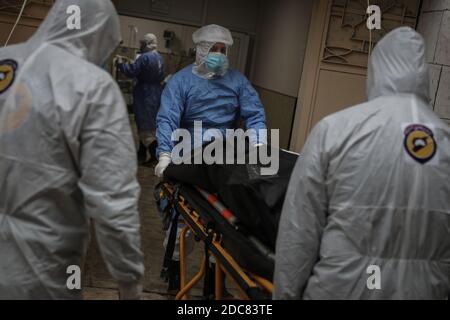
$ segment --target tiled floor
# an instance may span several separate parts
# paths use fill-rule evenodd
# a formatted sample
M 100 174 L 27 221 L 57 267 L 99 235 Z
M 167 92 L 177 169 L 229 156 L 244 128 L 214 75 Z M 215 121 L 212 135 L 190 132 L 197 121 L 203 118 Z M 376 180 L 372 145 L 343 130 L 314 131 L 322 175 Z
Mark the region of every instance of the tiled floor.
M 85 300 L 118 300 L 118 291 L 115 289 L 101 288 L 85 287 L 83 296 Z M 161 300 L 174 299 L 170 296 L 159 295 L 161 294 L 147 293 L 147 292 L 142 295 L 142 300 Z
M 164 249 L 163 245 L 164 235 L 161 219 L 157 210 L 153 194 L 154 187 L 158 182 L 153 173 L 155 168 L 147 167 L 140 167 L 138 175 L 142 190 L 139 205 L 141 224 L 142 249 L 145 256 L 145 265 L 146 269 L 145 273 L 144 292 L 147 292 L 146 298 L 165 299 L 174 298 L 167 295 L 167 284 L 160 279 L 160 273 L 162 266 L 164 255 Z M 89 249 L 85 267 L 85 276 L 84 283 L 87 288 L 85 298 L 88 299 L 115 299 L 117 296 L 116 283 L 107 270 L 105 266 L 95 241 L 92 241 Z M 188 274 L 192 277 L 198 269 L 202 253 L 201 245 L 197 244 L 193 254 L 189 258 L 188 266 L 189 264 Z M 193 293 L 198 296 L 201 292 L 198 287 Z M 96 239 L 93 235 L 91 238 Z

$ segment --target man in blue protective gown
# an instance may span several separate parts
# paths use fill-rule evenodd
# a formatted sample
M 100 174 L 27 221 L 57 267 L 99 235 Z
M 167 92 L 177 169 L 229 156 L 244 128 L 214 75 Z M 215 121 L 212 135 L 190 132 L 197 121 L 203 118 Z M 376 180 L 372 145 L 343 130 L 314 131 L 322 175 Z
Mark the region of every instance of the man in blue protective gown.
M 171 154 L 174 147 L 172 135 L 176 129 L 188 129 L 192 137 L 203 136 L 206 130 L 217 129 L 225 136 L 227 129 L 235 129 L 240 119 L 244 122 L 245 128 L 254 130 L 254 134 L 250 134 L 250 144 L 255 145 L 267 143 L 265 112 L 256 90 L 252 86 L 247 78 L 238 71 L 229 69 L 228 52 L 233 43 L 233 39 L 229 30 L 217 25 L 208 25 L 196 31 L 193 35 L 193 41 L 196 46 L 196 62 L 182 70 L 172 77 L 166 86 L 161 99 L 161 106 L 157 118 L 157 139 L 158 143 L 157 154 L 159 162 L 155 169 L 155 175 L 161 178 L 172 160 Z M 179 249 L 177 240 L 171 265 L 169 269 L 169 291 L 178 289 Z M 202 125 L 200 135 L 194 132 L 194 123 L 200 121 Z M 192 235 L 187 234 L 187 253 L 192 249 Z M 205 141 L 192 141 L 192 148 L 200 147 Z M 178 234 L 182 226 L 178 225 Z
M 119 63 L 118 66 L 119 71 L 128 77 L 137 79 L 137 83 L 134 89 L 134 113 L 139 135 L 140 143 L 138 154 L 138 158 L 140 163 L 146 162 L 149 150 L 156 142 L 155 132 L 156 130 L 156 118 L 160 104 L 163 87 L 162 83 L 164 79 L 164 60 L 157 51 L 157 37 L 152 34 L 147 34 L 141 41 L 141 53 L 138 57 L 135 63 L 129 64 Z
M 162 177 L 165 170 L 172 160 L 171 153 L 174 146 L 172 139 L 172 133 L 179 128 L 188 129 L 194 137 L 194 121 L 201 121 L 203 133 L 209 129 L 218 129 L 225 135 L 226 129 L 234 129 L 239 119 L 243 119 L 246 129 L 256 130 L 257 134 L 250 138 L 252 144 L 266 143 L 266 137 L 257 133 L 266 128 L 265 112 L 257 93 L 246 77 L 236 70 L 229 69 L 228 50 L 233 44 L 233 39 L 229 30 L 217 25 L 209 25 L 200 29 L 193 34 L 193 41 L 197 47 L 196 62 L 177 73 L 168 83 L 161 99 L 161 107 L 157 117 L 157 136 L 158 144 L 157 155 L 159 162 L 155 171 L 156 176 Z M 198 147 L 199 142 L 195 141 Z

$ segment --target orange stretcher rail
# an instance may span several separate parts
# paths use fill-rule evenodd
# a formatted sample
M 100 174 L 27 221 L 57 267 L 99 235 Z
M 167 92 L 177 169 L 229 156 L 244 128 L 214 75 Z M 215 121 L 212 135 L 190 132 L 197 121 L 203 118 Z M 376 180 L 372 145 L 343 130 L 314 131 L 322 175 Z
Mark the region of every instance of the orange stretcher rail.
M 227 250 L 221 244 L 223 235 L 214 230 L 209 230 L 202 220 L 200 216 L 189 204 L 183 196 L 175 192 L 174 186 L 168 183 L 162 185 L 162 193 L 169 199 L 179 212 L 184 221 L 185 226 L 179 236 L 180 254 L 180 290 L 176 296 L 176 300 L 184 300 L 188 298 L 189 293 L 195 285 L 201 281 L 206 271 L 206 255 L 203 256 L 198 273 L 188 282 L 186 277 L 187 263 L 185 237 L 188 230 L 191 230 L 199 241 L 204 242 L 208 249 L 209 254 L 213 256 L 216 260 L 215 279 L 215 300 L 221 300 L 223 291 L 222 282 L 224 272 L 230 280 L 233 282 L 240 293 L 240 299 L 244 300 L 263 299 L 270 299 L 273 291 L 273 284 L 268 280 L 248 272 L 241 267 Z

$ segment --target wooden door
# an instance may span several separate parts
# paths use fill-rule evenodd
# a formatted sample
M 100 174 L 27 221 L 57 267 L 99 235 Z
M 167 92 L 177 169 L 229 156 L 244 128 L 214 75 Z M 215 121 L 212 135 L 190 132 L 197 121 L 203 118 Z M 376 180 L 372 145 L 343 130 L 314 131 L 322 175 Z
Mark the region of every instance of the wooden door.
M 317 123 L 326 116 L 366 100 L 366 82 L 367 66 L 370 53 L 375 45 L 385 34 L 398 27 L 404 25 L 416 27 L 420 9 L 420 0 L 382 0 L 378 1 L 352 0 L 316 0 L 314 5 L 307 49 L 300 90 L 291 143 L 291 149 L 297 151 L 301 150 L 310 132 Z M 380 6 L 382 13 L 382 29 L 370 31 L 367 27 L 367 12 L 368 4 Z

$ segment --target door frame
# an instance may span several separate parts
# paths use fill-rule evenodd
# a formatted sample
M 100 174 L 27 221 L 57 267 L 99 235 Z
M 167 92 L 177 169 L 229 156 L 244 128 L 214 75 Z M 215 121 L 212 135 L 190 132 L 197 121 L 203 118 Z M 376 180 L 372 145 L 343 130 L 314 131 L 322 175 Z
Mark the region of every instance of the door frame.
M 308 37 L 307 47 L 301 79 L 298 98 L 295 115 L 290 147 L 292 151 L 300 152 L 306 140 L 310 130 L 310 122 L 312 117 L 319 72 L 319 66 L 322 56 L 323 45 L 326 39 L 329 20 L 328 17 L 332 1 L 326 0 L 315 0 L 313 6 L 311 20 Z

